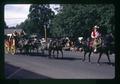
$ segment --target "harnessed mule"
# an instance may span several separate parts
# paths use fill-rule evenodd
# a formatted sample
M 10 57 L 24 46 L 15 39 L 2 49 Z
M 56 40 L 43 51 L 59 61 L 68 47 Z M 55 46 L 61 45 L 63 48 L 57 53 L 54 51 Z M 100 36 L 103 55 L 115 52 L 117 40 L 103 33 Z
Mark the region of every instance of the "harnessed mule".
M 63 47 L 64 47 L 66 43 L 65 39 L 54 39 L 56 40 L 52 40 L 50 43 L 49 48 L 49 58 L 51 58 L 51 54 L 53 51 L 53 57 L 55 57 L 54 54 L 55 50 L 57 53 L 57 57 L 58 59 L 59 51 L 60 51 L 62 55 L 62 59 L 63 57 Z

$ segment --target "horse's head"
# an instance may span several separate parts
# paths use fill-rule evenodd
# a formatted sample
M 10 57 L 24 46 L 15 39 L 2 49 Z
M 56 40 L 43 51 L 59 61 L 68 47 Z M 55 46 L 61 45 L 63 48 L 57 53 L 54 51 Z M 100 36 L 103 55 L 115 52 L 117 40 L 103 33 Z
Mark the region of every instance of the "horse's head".
M 60 39 L 59 40 L 59 44 L 60 46 L 64 47 L 68 41 L 67 39 L 62 38 Z

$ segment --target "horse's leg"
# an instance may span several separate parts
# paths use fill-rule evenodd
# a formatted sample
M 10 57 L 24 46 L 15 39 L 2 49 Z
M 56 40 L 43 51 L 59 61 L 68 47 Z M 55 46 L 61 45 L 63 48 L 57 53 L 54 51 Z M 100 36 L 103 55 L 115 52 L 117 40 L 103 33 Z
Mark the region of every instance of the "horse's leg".
M 29 48 L 29 52 L 31 55 L 32 50 L 31 49 L 31 45 Z
M 34 49 L 32 45 L 32 53 L 34 53 Z
M 44 54 L 44 48 L 41 48 L 41 52 L 43 56 Z
M 23 48 L 20 48 L 20 54 L 23 54 Z
M 25 46 L 24 53 L 26 56 L 27 52 L 27 51 Z
M 49 51 L 49 58 L 51 58 L 51 48 Z
M 90 58 L 92 51 L 90 51 L 88 57 L 89 58 L 89 62 L 91 62 Z
M 21 54 L 22 52 L 21 53 L 21 48 L 18 48 L 18 53 Z
M 26 45 L 25 50 L 26 55 L 28 55 L 28 50 Z
M 26 51 L 28 53 L 26 53 L 28 57 L 29 52 L 27 48 Z
M 62 60 L 63 58 L 63 52 L 64 51 L 60 50 L 62 55 Z
M 23 49 L 22 47 L 22 53 L 24 56 L 25 51 L 24 47 Z
M 58 58 L 59 50 L 57 50 L 57 60 Z
M 110 65 L 111 62 L 109 54 L 109 52 L 106 52 L 106 54 Z
M 86 50 L 84 53 L 84 59 L 81 61 L 85 61 L 87 52 Z
M 28 45 L 28 56 L 30 53 L 30 47 Z
M 19 49 L 19 53 L 22 54 L 22 49 Z
M 103 53 L 104 52 L 100 52 L 99 57 L 97 63 L 99 63 L 101 57 Z
M 55 55 L 54 54 L 55 50 L 53 48 L 53 58 L 55 58 Z
M 35 48 L 37 49 L 37 55 L 39 52 L 39 48 Z

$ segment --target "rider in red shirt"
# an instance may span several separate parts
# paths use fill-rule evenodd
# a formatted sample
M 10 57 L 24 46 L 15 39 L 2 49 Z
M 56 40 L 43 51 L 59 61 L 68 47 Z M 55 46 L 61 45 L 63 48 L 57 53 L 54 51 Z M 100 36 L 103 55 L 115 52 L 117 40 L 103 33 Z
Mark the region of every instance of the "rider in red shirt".
M 100 34 L 97 29 L 100 28 L 98 26 L 94 26 L 93 29 L 92 33 L 91 34 L 91 38 L 95 39 L 98 38 L 98 37 Z
M 96 45 L 95 42 L 96 44 L 96 40 L 100 35 L 100 34 L 97 29 L 99 29 L 99 26 L 96 25 L 93 27 L 93 31 L 91 32 L 91 36 L 93 43 L 94 52 L 98 51 L 97 50 Z

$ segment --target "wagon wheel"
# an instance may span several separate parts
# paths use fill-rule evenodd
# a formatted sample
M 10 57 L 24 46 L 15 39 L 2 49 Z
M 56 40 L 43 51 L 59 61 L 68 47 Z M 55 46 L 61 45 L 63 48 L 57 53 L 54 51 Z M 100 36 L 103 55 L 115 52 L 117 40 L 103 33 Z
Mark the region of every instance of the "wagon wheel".
M 9 47 L 7 46 L 4 47 L 5 53 L 6 54 L 10 53 L 9 52 Z
M 5 54 L 8 54 L 9 52 L 9 46 L 7 44 L 6 42 L 4 46 Z
M 10 52 L 13 56 L 15 54 L 16 50 L 15 45 L 13 45 L 14 46 L 11 46 Z

